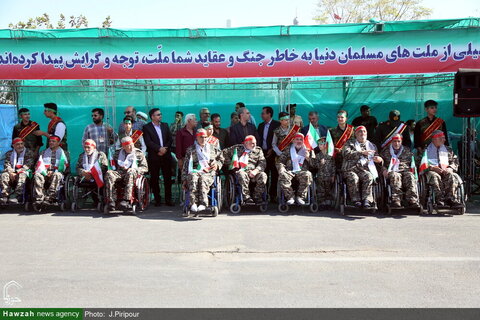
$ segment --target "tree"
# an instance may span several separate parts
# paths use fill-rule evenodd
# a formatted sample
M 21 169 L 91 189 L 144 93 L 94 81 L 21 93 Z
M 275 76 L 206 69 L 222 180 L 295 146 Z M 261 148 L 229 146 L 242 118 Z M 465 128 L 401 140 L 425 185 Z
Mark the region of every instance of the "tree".
M 373 18 L 383 21 L 416 20 L 426 18 L 432 13 L 432 9 L 422 6 L 422 0 L 319 0 L 317 4 L 317 16 L 313 18 L 318 24 L 337 23 L 362 23 L 367 22 Z

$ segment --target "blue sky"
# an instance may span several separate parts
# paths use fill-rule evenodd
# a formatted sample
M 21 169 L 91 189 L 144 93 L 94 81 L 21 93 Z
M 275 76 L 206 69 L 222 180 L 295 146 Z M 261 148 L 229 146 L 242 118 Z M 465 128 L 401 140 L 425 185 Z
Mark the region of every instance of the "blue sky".
M 24 21 L 28 18 L 47 13 L 56 21 L 61 12 L 68 16 L 83 14 L 89 19 L 89 27 L 99 27 L 106 16 L 110 15 L 113 21 L 112 27 L 117 28 L 196 28 L 225 27 L 227 19 L 231 20 L 232 27 L 278 25 L 286 25 L 291 24 L 296 14 L 301 25 L 315 24 L 312 18 L 316 12 L 316 0 L 299 0 L 295 1 L 275 0 L 244 0 L 240 1 L 220 0 L 174 0 L 170 1 L 160 0 L 139 0 L 133 1 L 115 0 L 92 0 L 70 1 L 51 0 L 47 1 L 29 0 L 0 0 L 0 29 L 7 28 L 10 22 Z M 480 0 L 458 0 L 454 1 L 424 0 L 422 4 L 433 9 L 432 19 L 460 18 L 473 16 L 480 17 Z

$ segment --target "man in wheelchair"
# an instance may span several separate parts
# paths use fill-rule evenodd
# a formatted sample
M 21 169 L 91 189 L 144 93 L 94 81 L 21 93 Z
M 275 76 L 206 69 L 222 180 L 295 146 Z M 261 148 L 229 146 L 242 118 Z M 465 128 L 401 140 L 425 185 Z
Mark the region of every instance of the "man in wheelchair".
M 351 200 L 357 208 L 363 207 L 367 209 L 372 208 L 374 203 L 372 186 L 374 182 L 378 177 L 378 173 L 375 164 L 384 162 L 378 155 L 377 149 L 374 144 L 367 140 L 367 131 L 364 126 L 360 126 L 355 129 L 355 140 L 348 140 L 342 151 L 343 159 L 342 170 L 343 176 L 346 181 L 349 194 Z
M 223 161 L 223 155 L 221 151 L 213 145 L 207 142 L 208 138 L 206 129 L 198 129 L 196 135 L 196 139 L 195 144 L 187 148 L 182 170 L 183 189 L 189 191 L 189 196 L 190 210 L 193 212 L 205 211 L 209 204 L 208 197 L 208 193 L 214 181 L 217 171 L 222 167 Z
M 116 170 L 107 170 L 105 177 L 105 189 L 106 197 L 108 200 L 108 210 L 112 211 L 116 209 L 115 202 L 115 184 L 119 181 L 124 187 L 123 197 L 119 205 L 124 209 L 129 209 L 131 206 L 131 202 L 133 194 L 134 183 L 137 176 L 146 174 L 148 171 L 148 167 L 146 159 L 142 151 L 134 147 L 134 143 L 131 137 L 128 136 L 121 139 L 121 149 L 116 152 L 114 156 L 114 161 L 116 165 Z
M 235 169 L 234 173 L 238 179 L 241 189 L 243 201 L 246 204 L 260 204 L 264 203 L 263 195 L 266 190 L 267 175 L 265 174 L 266 162 L 262 149 L 256 145 L 256 138 L 252 135 L 246 136 L 243 144 L 238 144 L 223 150 L 225 160 L 226 159 L 231 159 L 230 169 Z M 255 188 L 253 194 L 253 200 L 250 195 L 249 188 L 250 181 L 255 182 Z M 241 158 L 237 158 L 239 154 Z
M 313 182 L 312 174 L 309 170 L 313 163 L 314 159 L 314 152 L 306 149 L 304 142 L 304 135 L 301 133 L 297 133 L 291 145 L 284 150 L 282 154 L 278 157 L 276 166 L 278 171 L 279 177 L 278 181 L 281 189 L 284 193 L 287 205 L 293 205 L 296 199 L 296 203 L 300 205 L 305 205 L 308 188 Z M 292 187 L 292 181 L 294 180 L 298 181 L 298 187 L 296 193 Z M 295 193 L 297 195 L 294 200 Z
M 446 140 L 444 132 L 440 130 L 437 130 L 432 133 L 432 142 L 427 146 L 426 153 L 428 161 L 428 168 L 425 174 L 426 176 L 427 184 L 431 186 L 435 194 L 436 205 L 441 206 L 447 205 L 453 207 L 461 207 L 462 204 L 456 195 L 456 191 L 459 186 L 459 182 L 454 175 L 458 169 L 458 159 L 449 146 L 445 146 L 445 142 Z
M 412 167 L 413 155 L 409 147 L 402 145 L 403 138 L 401 134 L 396 134 L 391 138 L 391 143 L 382 150 L 381 155 L 382 159 L 384 160 L 382 169 L 384 177 L 389 179 L 389 183 L 391 188 L 391 207 L 401 207 L 402 195 L 402 186 L 405 190 L 405 199 L 409 207 L 415 208 L 419 208 L 419 199 L 417 185 L 417 181 L 414 174 L 411 170 Z
M 107 157 L 104 152 L 96 150 L 96 142 L 91 139 L 86 139 L 83 144 L 84 152 L 79 155 L 76 167 L 76 170 L 78 175 L 78 179 L 75 183 L 86 182 L 91 182 L 96 184 L 100 189 L 103 185 L 103 180 L 100 176 L 104 177 L 108 168 L 108 161 Z M 94 204 L 95 207 L 99 200 L 96 194 L 92 193 Z
M 61 138 L 55 135 L 51 135 L 49 138 L 49 148 L 48 148 L 42 152 L 37 162 L 35 173 L 33 177 L 34 189 L 33 195 L 34 199 L 34 208 L 39 205 L 44 204 L 52 204 L 57 202 L 57 192 L 65 178 L 66 175 L 70 172 L 69 159 L 69 153 L 60 147 Z M 44 187 L 49 184 L 48 189 Z M 44 192 L 45 188 L 47 193 L 45 195 Z
M 15 137 L 12 142 L 13 150 L 7 152 L 5 156 L 4 167 L 4 171 L 2 172 L 0 180 L 1 184 L 1 188 L 0 205 L 6 205 L 8 200 L 9 203 L 16 204 L 20 202 L 23 198 L 24 187 L 28 177 L 34 165 L 35 156 L 32 150 L 25 148 L 24 142 L 21 138 Z M 10 189 L 11 185 L 13 188 L 13 197 L 9 199 L 11 194 Z
M 336 169 L 335 164 L 335 160 L 332 155 L 328 155 L 328 145 L 325 137 L 321 137 L 318 141 L 318 146 L 320 151 L 316 153 L 315 158 L 313 162 L 313 167 L 317 169 L 317 177 L 316 181 L 317 183 L 316 187 L 317 193 L 317 200 L 321 209 L 326 209 L 332 206 L 333 202 L 332 186 L 335 180 L 335 173 Z

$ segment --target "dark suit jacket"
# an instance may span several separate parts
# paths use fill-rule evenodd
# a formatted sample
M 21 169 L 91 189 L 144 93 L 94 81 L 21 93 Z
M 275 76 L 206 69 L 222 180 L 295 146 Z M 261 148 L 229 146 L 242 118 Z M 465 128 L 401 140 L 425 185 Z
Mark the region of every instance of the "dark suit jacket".
M 258 132 L 259 138 L 258 145 L 263 149 L 267 149 L 268 150 L 272 148 L 273 132 L 274 130 L 280 126 L 280 122 L 275 120 L 272 120 L 269 127 L 267 137 L 267 144 L 266 148 L 263 145 L 263 139 L 265 124 L 265 122 L 260 123 L 258 127 Z
M 230 145 L 232 146 L 238 144 L 242 144 L 244 141 L 246 136 L 243 130 L 243 126 L 240 122 L 230 128 Z M 257 145 L 261 142 L 257 132 L 256 128 L 253 124 L 249 123 L 246 124 L 247 130 L 247 135 L 254 135 L 257 141 Z
M 160 140 L 154 127 L 151 121 L 149 123 L 143 126 L 143 135 L 144 141 L 146 145 L 148 154 L 148 158 L 153 160 L 161 158 L 158 154 L 160 148 L 161 148 L 160 144 Z M 172 152 L 171 147 L 173 140 L 171 132 L 167 123 L 161 122 L 160 126 L 162 133 L 163 147 L 167 147 L 168 151 L 164 156 L 170 157 Z

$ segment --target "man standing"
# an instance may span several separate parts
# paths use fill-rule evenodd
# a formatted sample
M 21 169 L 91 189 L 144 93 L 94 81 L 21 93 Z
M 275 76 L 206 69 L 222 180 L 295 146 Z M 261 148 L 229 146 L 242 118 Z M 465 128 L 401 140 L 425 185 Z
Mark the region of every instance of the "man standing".
M 382 163 L 383 159 L 378 156 L 377 148 L 374 144 L 367 140 L 367 129 L 363 126 L 355 128 L 355 133 L 356 139 L 347 141 L 342 151 L 344 160 L 342 166 L 343 176 L 346 182 L 351 201 L 354 203 L 355 207 L 371 208 L 374 202 L 372 188 L 374 181 L 378 176 L 375 163 Z
M 176 141 L 176 146 L 175 153 L 178 160 L 178 167 L 180 171 L 183 167 L 183 163 L 186 153 L 187 148 L 194 144 L 195 138 L 195 134 L 197 123 L 196 116 L 193 114 L 187 114 L 185 117 L 185 126 L 181 130 L 177 132 Z
M 179 111 L 176 111 L 175 116 L 175 120 L 174 122 L 170 124 L 170 130 L 172 134 L 172 150 L 175 150 L 176 142 L 176 135 L 179 130 L 181 130 L 181 129 L 183 125 L 183 116 L 184 116 L 183 112 Z
M 30 110 L 26 108 L 22 108 L 18 110 L 18 115 L 21 120 L 19 123 L 14 126 L 13 130 L 12 139 L 17 138 L 17 137 L 23 140 L 25 147 L 31 151 L 37 158 L 38 156 L 40 147 L 43 146 L 41 134 L 37 135 L 37 130 L 41 130 L 39 124 L 35 122 L 30 120 Z
M 354 126 L 347 124 L 348 116 L 347 111 L 343 110 L 339 110 L 337 113 L 337 127 L 329 129 L 330 131 L 334 146 L 334 154 L 335 162 L 337 170 L 340 170 L 343 160 L 342 150 L 344 146 L 348 140 L 353 138 L 354 134 Z
M 256 140 L 259 140 L 258 134 L 256 129 L 254 125 L 249 122 L 251 116 L 249 110 L 245 108 L 238 109 L 238 113 L 240 120 L 237 124 L 231 127 L 230 132 L 230 144 L 231 146 L 243 143 L 247 135 L 251 135 L 255 136 Z
M 365 126 L 367 130 L 367 139 L 371 141 L 374 141 L 375 133 L 375 131 L 378 125 L 377 119 L 373 116 L 371 116 L 371 110 L 369 106 L 367 105 L 362 105 L 360 108 L 361 116 L 360 116 L 356 118 L 352 121 L 352 125 L 355 127 L 360 126 Z
M 147 123 L 145 121 L 138 119 L 137 114 L 137 109 L 132 106 L 127 106 L 124 112 L 125 117 L 126 116 L 130 116 L 132 117 L 134 121 L 132 125 L 132 129 L 135 130 L 143 130 L 143 126 Z M 124 130 L 123 123 L 120 123 L 118 133 L 123 133 Z
M 61 138 L 55 135 L 51 135 L 49 139 L 49 148 L 48 148 L 42 152 L 37 163 L 35 173 L 33 177 L 34 189 L 33 193 L 34 207 L 37 207 L 43 203 L 50 204 L 57 202 L 57 193 L 59 184 L 70 171 L 69 160 L 69 153 L 60 147 Z M 47 189 L 46 184 L 50 184 Z M 45 188 L 46 190 L 46 194 L 44 194 Z
M 164 179 L 165 195 L 165 204 L 169 206 L 173 206 L 172 197 L 172 159 L 171 152 L 172 136 L 167 123 L 161 122 L 162 114 L 159 108 L 154 108 L 149 111 L 151 122 L 147 124 L 143 127 L 144 136 L 144 140 L 147 147 L 148 156 L 147 160 L 150 174 L 150 186 L 155 199 L 155 205 L 160 207 L 161 201 L 159 183 L 160 168 Z
M 235 112 L 238 114 L 239 109 L 244 108 L 246 108 L 246 105 L 242 102 L 237 102 L 235 106 Z M 247 121 L 255 126 L 256 126 L 256 122 L 254 117 L 255 116 L 251 115 L 249 121 Z M 232 112 L 231 116 L 231 118 L 233 114 Z
M 219 141 L 221 151 L 222 150 L 228 146 L 229 135 L 227 130 L 223 128 L 221 128 L 221 118 L 219 114 L 215 113 L 211 115 L 211 121 L 213 125 L 213 131 L 214 129 L 213 136 L 216 137 Z
M 4 170 L 0 177 L 1 189 L 0 204 L 4 205 L 9 201 L 10 203 L 17 204 L 22 200 L 23 189 L 28 176 L 33 168 L 35 159 L 35 155 L 32 151 L 25 147 L 23 140 L 17 136 L 12 142 L 13 150 L 9 151 L 5 154 Z M 11 185 L 14 190 L 14 198 L 8 199 L 11 194 L 10 189 Z
M 319 151 L 316 154 L 313 162 L 313 166 L 317 171 L 317 183 L 316 187 L 317 195 L 317 201 L 319 206 L 322 210 L 331 207 L 333 200 L 332 187 L 334 183 L 335 175 L 335 164 L 333 156 L 328 154 L 328 146 L 325 135 L 318 140 Z
M 296 115 L 296 104 L 288 104 L 286 107 L 288 113 L 289 111 L 290 119 L 290 124 L 291 126 L 296 125 L 303 129 L 304 125 L 302 118 L 300 117 L 302 116 Z
M 436 115 L 438 108 L 438 103 L 433 100 L 429 100 L 424 103 L 425 112 L 427 112 L 427 116 L 416 123 L 414 134 L 414 141 L 415 147 L 418 151 L 418 155 L 422 153 L 424 148 L 430 144 L 433 132 L 437 130 L 441 130 L 444 134 L 445 142 L 443 143 L 447 146 L 449 145 L 448 136 L 446 125 L 445 121 L 443 119 L 436 117 Z
M 266 167 L 265 172 L 269 178 L 269 193 L 271 201 L 276 200 L 277 192 L 278 172 L 275 165 L 275 161 L 276 155 L 272 147 L 272 143 L 274 132 L 274 130 L 280 126 L 280 122 L 273 119 L 273 109 L 268 106 L 262 109 L 261 115 L 263 122 L 259 124 L 258 129 L 258 133 L 260 137 L 261 141 L 260 146 L 262 148 L 264 155 L 266 159 Z
M 105 186 L 106 196 L 108 203 L 108 210 L 111 211 L 115 210 L 116 189 L 114 190 L 115 183 L 120 179 L 124 185 L 124 189 L 122 201 L 120 203 L 120 207 L 127 209 L 130 209 L 133 189 L 136 176 L 148 173 L 148 166 L 144 155 L 141 150 L 135 148 L 131 137 L 124 137 L 121 141 L 122 148 L 115 153 L 114 158 L 116 165 L 116 170 L 107 170 L 105 177 Z
M 208 122 L 210 117 L 210 112 L 208 108 L 201 108 L 199 112 L 199 120 L 196 129 L 198 129 L 202 128 L 202 123 L 204 122 Z
M 109 146 L 114 145 L 115 141 L 114 133 L 113 128 L 109 125 L 103 123 L 104 114 L 104 110 L 100 108 L 94 108 L 92 111 L 92 117 L 93 123 L 87 126 L 84 130 L 82 140 L 82 144 L 88 139 L 95 141 L 97 150 L 107 154 Z
M 402 137 L 402 142 L 404 146 L 409 146 L 411 142 L 407 126 L 404 122 L 400 120 L 400 111 L 396 110 L 392 110 L 389 114 L 389 120 L 381 123 L 376 130 L 375 138 L 375 142 L 377 146 L 378 150 L 382 150 L 390 145 L 392 139 L 395 134 L 401 134 L 403 138 Z
M 390 180 L 390 185 L 392 192 L 391 207 L 401 207 L 403 196 L 402 188 L 406 190 L 405 195 L 405 199 L 409 206 L 415 208 L 419 208 L 419 201 L 417 187 L 417 181 L 414 174 L 411 171 L 413 155 L 408 146 L 403 146 L 402 143 L 403 138 L 401 134 L 398 133 L 393 136 L 392 141 L 389 146 L 385 148 L 381 153 L 381 157 L 383 158 L 383 175 Z
M 39 130 L 35 133 L 38 135 L 42 135 L 49 139 L 53 135 L 54 135 L 60 138 L 60 142 L 59 146 L 66 151 L 68 150 L 67 145 L 67 130 L 65 122 L 61 118 L 57 116 L 57 112 L 58 108 L 55 103 L 44 103 L 44 115 L 51 120 L 49 121 L 47 132 Z

